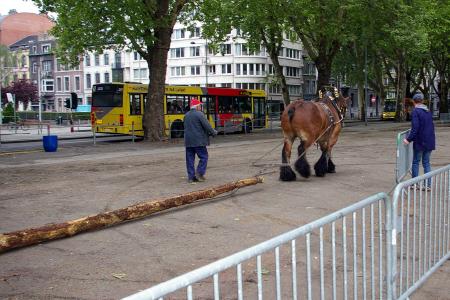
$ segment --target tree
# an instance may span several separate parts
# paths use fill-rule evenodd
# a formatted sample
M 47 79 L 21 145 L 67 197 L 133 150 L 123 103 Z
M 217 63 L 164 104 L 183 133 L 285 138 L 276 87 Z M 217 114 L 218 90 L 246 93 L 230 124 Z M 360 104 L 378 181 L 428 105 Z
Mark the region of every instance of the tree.
M 425 46 L 430 56 L 433 68 L 437 71 L 438 76 L 438 80 L 432 82 L 432 87 L 439 97 L 440 101 L 440 113 L 449 113 L 449 106 L 448 97 L 450 86 L 450 21 L 449 17 L 450 13 L 450 4 L 448 1 L 434 0 L 423 0 L 419 8 L 422 13 L 422 18 L 421 20 L 426 32 L 427 38 L 427 45 Z
M 20 102 L 24 103 L 24 107 L 27 107 L 29 102 L 34 102 L 38 101 L 38 89 L 37 85 L 28 80 L 19 80 L 14 82 L 9 86 L 4 89 L 6 93 L 10 93 L 15 95 L 15 100 L 16 106 L 15 108 L 17 109 Z
M 194 19 L 202 22 L 205 37 L 215 45 L 224 41 L 233 28 L 237 28 L 242 33 L 238 38 L 242 38 L 246 40 L 249 51 L 254 51 L 259 52 L 262 46 L 266 49 L 273 64 L 275 76 L 274 80 L 268 79 L 271 83 L 280 84 L 283 96 L 283 100 L 286 105 L 290 103 L 288 88 L 284 74 L 278 58 L 283 45 L 284 35 L 292 30 L 285 17 L 286 8 L 289 2 L 284 0 L 273 1 L 269 0 L 240 0 L 232 1 L 210 0 L 205 0 L 203 4 Z
M 329 85 L 330 81 L 333 60 L 341 47 L 347 43 L 347 39 L 352 35 L 347 26 L 348 18 L 353 17 L 347 13 L 353 0 L 320 0 L 316 1 L 302 0 L 293 0 L 291 6 L 285 9 L 294 30 L 299 36 L 308 55 L 315 64 L 318 71 L 318 77 L 317 86 L 318 90 L 325 85 Z
M 58 42 L 57 56 L 76 64 L 80 55 L 87 51 L 101 51 L 108 48 L 122 49 L 126 48 L 136 51 L 146 60 L 150 73 L 149 77 L 148 100 L 145 106 L 145 111 L 143 120 L 144 138 L 154 141 L 159 140 L 164 136 L 163 101 L 165 89 L 165 82 L 168 50 L 170 49 L 171 35 L 178 16 L 183 9 L 187 9 L 192 0 L 159 0 L 155 1 L 145 0 L 125 0 L 121 1 L 111 0 L 33 0 L 44 12 L 53 12 L 57 14 L 56 24 L 51 33 L 57 38 Z

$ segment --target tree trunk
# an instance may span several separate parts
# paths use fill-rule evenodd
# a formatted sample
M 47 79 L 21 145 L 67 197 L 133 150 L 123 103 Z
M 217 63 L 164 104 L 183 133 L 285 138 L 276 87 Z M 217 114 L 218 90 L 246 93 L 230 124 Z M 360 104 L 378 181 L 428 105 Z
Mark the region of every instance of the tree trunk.
M 331 61 L 333 58 L 326 59 L 328 58 L 323 56 L 318 56 L 316 60 L 315 61 L 316 67 L 318 71 L 317 89 L 316 93 L 318 96 L 318 91 L 320 91 L 323 86 L 326 86 L 330 84 L 331 72 Z
M 165 133 L 164 126 L 164 116 L 163 105 L 165 90 L 165 83 L 168 51 L 170 47 L 170 41 L 172 32 L 172 28 L 165 28 L 160 30 L 159 34 L 154 34 L 159 38 L 155 45 L 151 50 L 149 59 L 147 61 L 150 73 L 149 76 L 148 99 L 145 108 L 143 119 L 144 139 L 152 141 L 157 141 L 161 140 Z
M 442 76 L 440 80 L 440 88 L 439 92 L 440 98 L 440 106 L 439 112 L 442 113 L 449 113 L 449 109 L 448 96 L 449 88 L 446 80 L 444 76 Z
M 366 102 L 366 98 L 364 84 L 360 82 L 360 83 L 357 84 L 358 90 L 358 101 L 359 113 L 359 117 L 361 121 L 365 121 L 367 116 L 366 115 L 366 107 L 367 103 Z
M 72 236 L 85 231 L 89 231 L 114 225 L 126 221 L 142 218 L 161 211 L 211 198 L 224 193 L 247 186 L 263 182 L 263 177 L 259 176 L 240 180 L 211 188 L 171 197 L 158 200 L 143 202 L 123 208 L 62 223 L 45 225 L 41 227 L 0 234 L 0 253 L 13 249 L 27 246 L 56 239 Z

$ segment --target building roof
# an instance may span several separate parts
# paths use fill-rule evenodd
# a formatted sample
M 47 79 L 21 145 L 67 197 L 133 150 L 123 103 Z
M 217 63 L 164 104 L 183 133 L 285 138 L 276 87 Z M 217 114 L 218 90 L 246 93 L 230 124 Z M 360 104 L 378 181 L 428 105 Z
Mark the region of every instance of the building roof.
M 28 47 L 31 41 L 33 41 L 37 39 L 37 35 L 30 35 L 17 41 L 9 46 L 10 49 L 13 50 L 18 49 L 16 48 L 21 48 Z
M 0 17 L 0 44 L 8 46 L 27 36 L 47 32 L 54 26 L 54 22 L 49 19 L 46 15 L 30 13 L 17 13 L 9 15 Z

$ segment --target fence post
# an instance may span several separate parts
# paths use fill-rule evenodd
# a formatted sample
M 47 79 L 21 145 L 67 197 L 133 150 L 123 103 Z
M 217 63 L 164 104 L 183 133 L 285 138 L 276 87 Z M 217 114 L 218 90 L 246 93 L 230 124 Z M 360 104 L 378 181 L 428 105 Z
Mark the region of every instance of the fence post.
M 395 226 L 393 221 L 394 219 L 395 211 L 393 201 L 395 198 L 395 192 L 393 198 L 387 197 L 385 204 L 386 214 L 385 218 L 386 226 L 386 282 L 386 292 L 387 300 L 391 300 L 394 299 L 395 279 L 395 275 L 396 269 L 394 260 L 395 260 L 394 256 L 396 251 L 396 229 L 393 227 Z
M 92 127 L 93 137 L 93 144 L 96 145 L 96 128 L 98 127 Z
M 132 143 L 136 142 L 135 141 L 134 125 L 134 121 L 132 121 Z
M 47 124 L 47 135 L 50 135 L 50 124 Z

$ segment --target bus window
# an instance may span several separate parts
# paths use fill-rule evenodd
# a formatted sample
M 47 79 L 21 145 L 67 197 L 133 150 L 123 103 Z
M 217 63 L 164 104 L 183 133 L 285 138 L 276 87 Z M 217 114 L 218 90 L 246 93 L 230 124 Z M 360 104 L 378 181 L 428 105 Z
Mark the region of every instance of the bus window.
M 218 105 L 219 113 L 232 113 L 233 111 L 233 98 L 229 96 L 219 96 L 218 99 Z
M 130 103 L 130 115 L 141 115 L 141 101 L 140 94 L 130 94 L 130 99 L 129 97 Z
M 202 104 L 203 102 L 204 109 L 203 109 L 205 113 L 213 115 L 215 114 L 215 97 L 211 96 L 202 96 L 201 99 Z
M 123 87 L 113 85 L 109 86 L 105 85 L 100 85 L 93 90 L 92 103 L 92 107 L 122 107 L 122 99 Z
M 184 96 L 176 95 L 166 95 L 166 106 L 167 114 L 183 114 L 185 105 L 183 104 L 184 100 Z
M 250 113 L 252 112 L 251 103 L 251 98 L 249 97 L 238 97 L 237 99 L 239 108 L 239 112 L 242 113 Z

